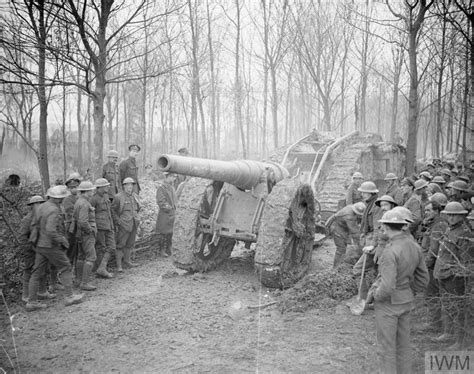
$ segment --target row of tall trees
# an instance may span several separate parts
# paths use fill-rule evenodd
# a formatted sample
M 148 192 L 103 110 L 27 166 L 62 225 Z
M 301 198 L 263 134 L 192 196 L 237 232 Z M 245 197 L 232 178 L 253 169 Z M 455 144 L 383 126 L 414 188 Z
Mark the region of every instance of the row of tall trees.
M 48 187 L 50 178 L 48 156 L 51 152 L 51 136 L 59 131 L 65 174 L 70 167 L 99 169 L 106 150 L 114 148 L 124 153 L 128 143 L 136 142 L 142 145 L 143 162 L 151 162 L 159 152 L 172 152 L 185 145 L 195 154 L 204 157 L 234 158 L 239 157 L 266 158 L 271 151 L 306 134 L 313 128 L 341 135 L 355 129 L 380 133 L 386 140 L 395 139 L 398 131 L 407 146 L 408 172 L 413 172 L 414 159 L 473 149 L 474 100 L 473 7 L 471 0 L 429 1 L 425 0 L 381 1 L 274 1 L 170 0 L 157 2 L 145 0 L 131 2 L 112 0 L 11 0 L 2 12 L 1 51 L 2 114 L 0 121 L 36 154 L 44 188 Z M 72 157 L 74 166 L 65 162 Z

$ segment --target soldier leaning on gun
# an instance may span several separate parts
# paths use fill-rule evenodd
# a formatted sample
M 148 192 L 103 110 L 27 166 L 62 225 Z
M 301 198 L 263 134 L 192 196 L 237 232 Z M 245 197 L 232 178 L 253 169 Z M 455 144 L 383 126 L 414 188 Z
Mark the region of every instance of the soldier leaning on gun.
M 103 255 L 96 271 L 96 275 L 105 278 L 111 278 L 114 276 L 107 271 L 107 265 L 112 253 L 116 250 L 114 225 L 111 214 L 111 203 L 107 191 L 110 185 L 110 183 L 104 178 L 98 178 L 95 182 L 96 191 L 90 202 L 95 211 L 95 216 L 97 228 L 96 245 L 97 254 Z
M 29 284 L 29 299 L 26 305 L 26 310 L 31 311 L 46 308 L 46 304 L 42 304 L 38 302 L 38 292 L 40 279 L 44 276 L 48 261 L 57 268 L 61 278 L 62 283 L 65 288 L 65 302 L 66 306 L 82 302 L 83 295 L 73 295 L 72 288 L 72 268 L 69 260 L 66 255 L 65 251 L 69 244 L 66 238 L 63 214 L 60 204 L 69 193 L 65 186 L 54 186 L 48 190 L 49 200 L 44 203 L 39 207 L 36 225 L 39 230 L 39 235 L 35 249 L 36 254 L 35 258 L 35 262 Z
M 175 180 L 175 174 L 166 172 L 163 173 L 165 180 L 158 182 L 156 196 L 157 204 L 159 207 L 159 211 L 157 219 L 155 232 L 158 239 L 159 255 L 167 257 L 171 254 L 171 243 L 173 232 L 173 227 L 174 223 L 177 198 L 173 185 Z
M 90 200 L 94 192 L 95 188 L 92 182 L 84 181 L 77 187 L 80 195 L 74 206 L 73 216 L 76 227 L 76 239 L 79 243 L 85 257 L 82 270 L 82 281 L 79 287 L 83 290 L 90 291 L 96 290 L 96 286 L 92 284 L 92 269 L 97 258 L 95 248 L 97 230 L 95 218 L 95 210 L 90 203 Z
M 20 224 L 20 234 L 19 238 L 22 251 L 24 264 L 23 277 L 23 285 L 22 300 L 27 303 L 29 298 L 29 284 L 35 261 L 36 254 L 34 250 L 39 234 L 35 225 L 38 215 L 38 210 L 41 204 L 45 201 L 42 196 L 37 195 L 30 198 L 27 204 L 30 208 L 30 210 L 27 215 L 23 218 Z M 39 279 L 39 291 L 37 295 L 41 299 L 51 299 L 57 296 L 53 293 L 48 293 L 46 285 L 46 274 Z
M 136 235 L 139 224 L 138 215 L 140 208 L 138 201 L 138 197 L 133 191 L 135 181 L 131 178 L 124 178 L 122 185 L 123 190 L 114 197 L 111 208 L 112 216 L 117 233 L 116 240 L 116 251 L 117 271 L 122 273 L 122 259 L 125 266 L 134 267 L 138 265 L 131 261 L 131 251 L 135 244 Z
M 433 275 L 439 282 L 441 301 L 441 317 L 443 329 L 443 333 L 434 340 L 441 342 L 452 338 L 452 332 L 455 332 L 456 343 L 447 350 L 460 350 L 467 343 L 474 338 L 474 333 L 469 323 L 471 310 L 468 306 L 469 293 L 471 288 L 474 274 L 474 249 L 472 232 L 465 221 L 468 211 L 458 202 L 449 202 L 442 212 L 447 215 L 449 228 L 441 238 L 438 255 L 434 266 Z

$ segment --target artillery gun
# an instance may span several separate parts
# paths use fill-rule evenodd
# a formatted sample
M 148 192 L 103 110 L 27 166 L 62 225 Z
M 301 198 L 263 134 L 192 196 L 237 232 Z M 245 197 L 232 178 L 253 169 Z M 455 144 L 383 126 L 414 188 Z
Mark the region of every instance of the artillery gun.
M 161 155 L 158 160 L 158 169 L 191 177 L 184 185 L 177 205 L 172 248 L 174 265 L 182 269 L 201 272 L 211 270 L 229 258 L 237 241 L 244 241 L 246 249 L 255 242 L 255 253 L 254 264 L 262 282 L 265 286 L 277 288 L 287 288 L 305 275 L 310 265 L 315 227 L 315 202 L 313 192 L 310 186 L 288 177 L 288 171 L 282 166 L 276 163 L 245 160 L 233 161 L 222 161 L 172 155 Z

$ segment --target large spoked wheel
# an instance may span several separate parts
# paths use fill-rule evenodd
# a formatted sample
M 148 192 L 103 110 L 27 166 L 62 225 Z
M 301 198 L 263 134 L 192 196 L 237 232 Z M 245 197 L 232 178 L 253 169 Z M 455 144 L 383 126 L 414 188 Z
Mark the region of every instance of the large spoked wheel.
M 278 183 L 267 198 L 261 221 L 256 247 L 255 266 L 263 285 L 273 288 L 287 288 L 303 277 L 307 272 L 310 264 L 315 230 L 315 206 L 313 193 L 310 186 L 291 179 L 287 179 Z
M 212 234 L 201 232 L 200 221 L 201 216 L 207 218 L 211 215 L 213 209 L 222 184 L 199 178 L 192 178 L 185 183 L 177 206 L 173 237 L 173 260 L 176 267 L 186 270 L 202 272 L 212 270 L 229 258 L 235 244 L 235 240 L 222 237 L 216 243 L 212 243 Z

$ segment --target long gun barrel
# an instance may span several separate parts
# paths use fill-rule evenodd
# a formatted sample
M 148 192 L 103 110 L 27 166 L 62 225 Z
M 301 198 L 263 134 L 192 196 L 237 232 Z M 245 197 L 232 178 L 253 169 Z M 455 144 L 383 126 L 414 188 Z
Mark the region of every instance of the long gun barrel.
M 224 161 L 164 154 L 158 158 L 158 169 L 163 172 L 170 172 L 190 176 L 210 179 L 231 184 L 237 187 L 245 190 L 250 189 L 260 182 L 262 174 L 269 169 L 273 172 L 275 179 L 275 183 L 289 176 L 287 169 L 276 163 L 255 161 L 251 160 Z

